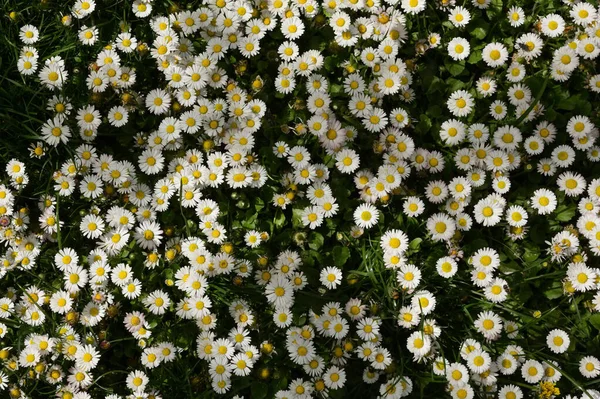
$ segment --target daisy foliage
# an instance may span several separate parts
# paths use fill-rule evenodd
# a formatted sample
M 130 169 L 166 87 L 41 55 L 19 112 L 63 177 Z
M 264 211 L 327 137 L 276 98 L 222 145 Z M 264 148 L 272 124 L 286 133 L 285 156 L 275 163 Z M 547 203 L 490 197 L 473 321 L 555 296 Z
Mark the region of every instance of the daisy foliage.
M 95 398 L 386 398 L 597 398 L 600 373 L 600 113 L 600 11 L 593 1 L 409 0 L 205 0 L 194 2 L 151 0 L 112 2 L 98 0 L 36 1 L 2 0 L 0 119 L 0 398 Z

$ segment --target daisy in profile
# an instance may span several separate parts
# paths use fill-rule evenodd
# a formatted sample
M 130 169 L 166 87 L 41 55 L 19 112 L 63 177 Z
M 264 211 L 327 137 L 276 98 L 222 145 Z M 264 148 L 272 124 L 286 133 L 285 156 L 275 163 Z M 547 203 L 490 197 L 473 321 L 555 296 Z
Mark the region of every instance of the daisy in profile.
M 370 204 L 363 203 L 356 208 L 353 215 L 355 224 L 362 228 L 370 228 L 377 224 L 379 217 L 379 212 L 376 207 Z

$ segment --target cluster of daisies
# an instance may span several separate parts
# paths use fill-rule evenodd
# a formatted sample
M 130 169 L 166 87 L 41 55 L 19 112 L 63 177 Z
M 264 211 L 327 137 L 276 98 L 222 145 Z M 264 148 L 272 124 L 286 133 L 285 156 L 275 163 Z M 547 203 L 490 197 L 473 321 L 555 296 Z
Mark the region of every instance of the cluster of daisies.
M 295 297 L 302 290 L 324 293 L 343 287 L 343 269 L 320 264 L 317 287 L 310 286 L 300 251 L 277 248 L 277 257 L 264 256 L 270 239 L 269 232 L 229 226 L 227 203 L 219 203 L 219 193 L 244 190 L 260 197 L 266 185 L 275 192 L 266 202 L 269 212 L 297 211 L 301 226 L 312 231 L 350 219 L 349 235 L 357 240 L 367 234 L 378 243 L 385 271 L 393 273 L 402 298 L 393 327 L 407 331 L 407 357 L 445 379 L 452 398 L 471 399 L 484 391 L 502 399 L 519 399 L 527 395 L 526 382 L 544 399 L 558 395 L 562 364 L 527 352 L 519 345 L 521 320 L 501 309 L 510 297 L 512 276 L 502 272 L 500 248 L 483 247 L 464 257 L 458 239 L 470 230 L 500 229 L 511 242 L 527 239 L 532 220 L 555 217 L 559 208 L 576 202 L 577 221 L 549 235 L 545 255 L 558 266 L 564 294 L 600 312 L 600 273 L 592 258 L 600 255 L 600 178 L 585 178 L 576 167 L 600 161 L 599 129 L 589 115 L 575 114 L 561 127 L 544 118 L 545 108 L 527 77 L 539 72 L 551 82 L 564 83 L 573 76 L 583 77 L 591 94 L 600 93 L 600 75 L 593 69 L 600 50 L 600 12 L 588 2 L 565 2 L 551 14 L 526 16 L 530 11 L 514 5 L 497 18 L 507 20 L 514 37 L 488 42 L 468 34 L 473 19 L 490 19 L 491 0 L 476 0 L 458 7 L 454 2 L 356 0 L 319 2 L 315 0 L 210 0 L 197 7 L 158 16 L 152 0 L 136 0 L 129 4 L 139 30 L 123 22 L 109 43 L 102 43 L 94 17 L 99 7 L 94 0 L 76 0 L 61 20 L 66 29 L 75 29 L 79 45 L 94 50 L 82 82 L 93 101 L 80 105 L 67 96 L 73 66 L 59 55 L 40 55 L 44 26 L 22 25 L 17 70 L 28 79 L 36 79 L 47 96 L 48 117 L 30 151 L 31 158 L 44 158 L 66 146 L 72 154 L 53 171 L 49 192 L 39 198 L 37 209 L 29 209 L 18 195 L 30 183 L 24 162 L 15 159 L 6 164 L 6 178 L 0 188 L 0 240 L 7 248 L 0 258 L 0 279 L 34 275 L 43 259 L 59 278 L 55 285 L 33 283 L 0 290 L 0 339 L 12 338 L 20 326 L 32 330 L 23 340 L 0 349 L 0 388 L 15 398 L 26 398 L 27 385 L 42 380 L 55 387 L 58 399 L 91 399 L 103 351 L 112 345 L 100 326 L 117 323 L 138 346 L 139 367 L 124 376 L 126 390 L 105 398 L 161 398 L 151 378 L 152 370 L 191 356 L 202 360 L 215 393 L 231 395 L 237 381 L 250 375 L 264 358 L 290 358 L 296 377 L 274 397 L 296 399 L 328 396 L 328 392 L 348 386 L 348 359 L 357 358 L 363 362 L 362 380 L 386 399 L 405 397 L 413 392 L 413 378 L 393 371 L 393 354 L 383 345 L 382 321 L 364 297 L 325 304 L 319 314 L 296 304 Z M 387 208 L 397 201 L 405 217 L 422 222 L 423 237 L 449 250 L 434 263 L 438 275 L 449 282 L 464 268 L 474 289 L 488 305 L 478 313 L 459 347 L 441 348 L 442 326 L 453 321 L 435 319 L 440 287 L 429 287 L 422 265 L 410 261 L 408 234 L 384 225 Z M 413 128 L 420 100 L 411 85 L 418 78 L 419 61 L 430 52 L 440 52 L 450 63 L 469 61 L 482 72 L 442 99 L 444 118 L 422 148 Z M 281 137 L 262 127 L 267 115 L 282 112 L 283 105 L 261 96 L 268 88 L 284 98 L 294 98 L 302 111 Z M 141 118 L 156 122 L 131 136 L 131 158 L 122 160 L 106 151 L 98 137 L 106 129 L 124 134 Z M 214 280 L 251 283 L 262 293 L 268 306 L 235 296 L 226 305 L 211 294 Z M 249 60 L 266 56 L 264 49 L 275 49 L 276 75 L 231 76 L 231 59 Z M 169 313 L 198 333 L 193 348 L 176 346 L 159 323 Z M 544 187 L 537 186 L 520 199 L 511 197 L 511 176 L 524 170 L 541 175 Z M 558 359 L 571 347 L 570 332 L 549 326 L 543 349 Z M 427 12 L 449 24 L 443 36 L 433 31 L 415 40 L 410 32 Z M 592 355 L 577 357 L 581 377 L 592 380 L 600 376 L 600 360 Z M 332 179 L 345 179 L 355 207 L 343 210 L 334 194 Z M 333 32 L 333 44 L 314 49 L 304 43 L 317 28 Z M 334 68 L 335 78 L 325 66 L 330 51 L 350 51 L 351 57 Z M 176 229 L 160 221 L 172 211 L 185 219 L 185 228 Z M 63 205 L 81 203 L 86 207 L 77 220 L 68 220 Z M 147 281 L 153 270 L 172 269 L 173 277 L 157 284 Z M 156 75 L 150 86 L 142 85 L 135 67 L 141 65 Z M 284 341 L 279 348 L 275 339 L 258 342 L 257 331 L 264 335 L 282 334 Z M 266 154 L 276 159 L 278 168 L 268 171 L 260 162 Z M 81 249 L 62 245 L 72 235 L 81 235 Z M 128 261 L 132 250 L 142 254 L 141 262 Z M 398 54 L 415 51 L 415 59 L 403 60 Z M 372 148 L 360 148 L 361 139 L 373 140 Z M 188 221 L 199 227 L 192 234 Z

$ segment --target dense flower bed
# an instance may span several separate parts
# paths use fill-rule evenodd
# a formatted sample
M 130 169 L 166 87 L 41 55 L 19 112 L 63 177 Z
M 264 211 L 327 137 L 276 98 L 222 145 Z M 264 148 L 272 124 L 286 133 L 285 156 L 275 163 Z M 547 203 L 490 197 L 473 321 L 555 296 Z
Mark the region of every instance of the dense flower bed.
M 597 144 L 600 96 L 600 13 L 596 1 L 406 0 L 212 0 L 196 2 L 83 0 L 61 2 L 4 0 L 0 143 L 5 170 L 0 187 L 0 396 L 15 398 L 191 398 L 428 397 L 519 399 L 525 397 L 600 398 L 600 268 L 600 148 Z

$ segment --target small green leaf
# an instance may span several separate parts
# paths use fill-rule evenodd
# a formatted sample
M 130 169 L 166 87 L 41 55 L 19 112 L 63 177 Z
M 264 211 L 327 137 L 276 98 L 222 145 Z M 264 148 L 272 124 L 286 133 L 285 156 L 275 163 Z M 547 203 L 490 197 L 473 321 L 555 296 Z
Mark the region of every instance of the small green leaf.
M 562 222 L 566 222 L 570 220 L 575 216 L 576 212 L 575 208 L 573 206 L 572 208 L 568 208 L 562 211 L 556 215 L 556 220 Z
M 419 237 L 412 240 L 409 245 L 410 249 L 414 250 L 418 250 L 419 249 L 422 242 L 423 241 L 422 238 Z
M 323 235 L 317 232 L 311 232 L 308 239 L 309 243 L 309 248 L 316 250 L 320 249 L 323 245 L 324 241 L 324 239 Z
M 280 209 L 277 209 L 276 213 L 275 214 L 274 223 L 277 228 L 281 228 L 285 223 L 286 220 L 284 212 Z
M 257 381 L 252 383 L 251 388 L 251 396 L 254 398 L 261 399 L 266 397 L 268 392 L 268 385 L 264 383 Z
M 590 324 L 598 330 L 600 331 L 600 314 L 596 313 L 597 314 L 593 314 L 589 319 Z
M 342 266 L 346 263 L 350 256 L 350 252 L 348 248 L 347 247 L 339 246 L 335 246 L 332 251 L 332 255 L 334 262 L 335 266 Z
M 465 62 L 464 60 L 460 61 L 454 61 L 448 59 L 448 60 L 444 61 L 445 66 L 449 73 L 453 76 L 457 76 L 461 74 L 465 69 Z

